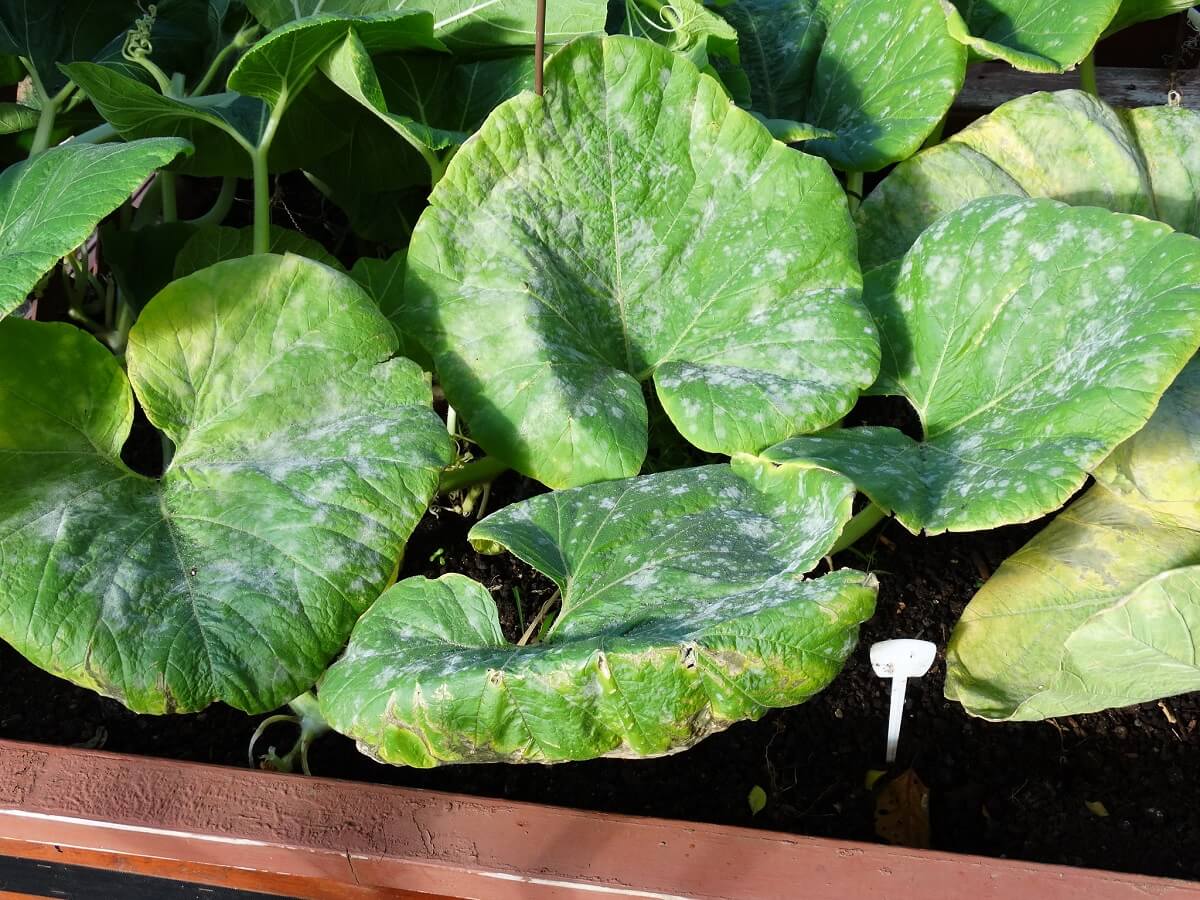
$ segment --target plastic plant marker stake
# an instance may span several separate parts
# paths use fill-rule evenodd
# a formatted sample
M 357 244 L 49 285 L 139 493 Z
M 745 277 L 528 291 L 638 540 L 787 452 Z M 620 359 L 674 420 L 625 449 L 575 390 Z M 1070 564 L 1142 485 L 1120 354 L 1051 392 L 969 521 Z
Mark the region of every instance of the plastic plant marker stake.
M 870 651 L 871 664 L 877 676 L 892 679 L 891 697 L 887 736 L 886 762 L 891 765 L 896 758 L 908 679 L 925 675 L 931 666 L 936 655 L 936 645 L 928 641 L 913 639 L 893 639 L 873 644 Z

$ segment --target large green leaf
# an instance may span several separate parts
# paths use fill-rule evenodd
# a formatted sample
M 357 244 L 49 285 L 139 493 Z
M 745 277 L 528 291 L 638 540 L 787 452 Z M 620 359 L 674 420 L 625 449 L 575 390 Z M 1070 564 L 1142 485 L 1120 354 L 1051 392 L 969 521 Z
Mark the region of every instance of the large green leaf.
M 1176 229 L 1200 235 L 1200 212 L 1194 199 L 1200 186 L 1200 113 L 1177 107 L 1153 107 L 1119 113 L 1089 94 L 1074 90 L 1029 95 L 1005 104 L 937 147 L 923 152 L 896 167 L 865 200 L 856 217 L 860 234 L 860 258 L 866 271 L 899 259 L 921 233 L 942 215 L 980 197 L 1009 194 L 1051 198 L 1073 205 L 1090 205 L 1160 219 Z
M 88 335 L 69 326 L 8 319 L 0 328 L 0 635 L 40 667 L 145 712 L 195 711 L 218 699 L 250 712 L 270 709 L 307 690 L 344 643 L 356 619 L 394 576 L 405 540 L 432 496 L 451 451 L 445 430 L 430 408 L 430 388 L 416 365 L 394 356 L 393 329 L 350 278 L 301 257 L 263 255 L 223 263 L 171 284 L 146 306 L 129 336 L 128 380 L 115 359 Z M 134 413 L 130 382 L 147 416 L 176 448 L 161 480 L 136 475 L 120 459 Z
M 535 5 L 527 0 L 414 0 L 247 0 L 246 6 L 265 27 L 274 28 L 318 12 L 348 15 L 365 15 L 411 9 L 429 10 L 436 21 L 436 32 L 455 53 L 484 52 L 512 46 L 533 46 L 535 34 Z M 603 31 L 608 4 L 599 0 L 555 0 L 546 7 L 546 39 L 549 44 L 564 43 L 578 36 Z
M 1069 208 L 1055 201 L 994 197 L 976 201 L 946 216 L 922 235 L 904 259 L 894 290 L 874 299 L 885 349 L 883 370 L 920 415 L 925 439 L 917 442 L 896 429 L 869 426 L 792 439 L 766 452 L 769 459 L 825 466 L 849 475 L 871 499 L 913 531 L 976 530 L 1033 519 L 1062 505 L 1082 484 L 1091 470 L 1149 419 L 1159 398 L 1200 345 L 1200 240 L 1145 219 L 1094 208 Z
M 544 495 L 503 509 L 472 529 L 472 542 L 500 544 L 553 579 L 561 590 L 562 610 L 540 645 L 517 647 L 504 641 L 494 603 L 484 587 L 460 575 L 407 579 L 386 592 L 357 624 L 346 653 L 323 677 L 318 690 L 323 714 L 334 728 L 356 739 L 365 752 L 386 762 L 422 766 L 453 762 L 550 762 L 608 756 L 650 756 L 678 751 L 739 720 L 757 718 L 771 708 L 801 703 L 831 681 L 855 644 L 858 625 L 874 611 L 875 579 L 846 569 L 810 580 L 803 576 L 831 547 L 850 514 L 853 487 L 832 473 L 735 460 L 734 464 L 675 471 Z
M 119 206 L 155 170 L 189 149 L 187 142 L 174 139 L 155 139 L 124 144 L 100 145 L 67 145 L 50 149 L 27 161 L 10 166 L 0 176 L 0 319 L 21 305 L 42 276 L 56 264 L 57 260 L 83 243 L 101 220 Z
M 1117 13 L 1121 0 L 963 0 L 940 0 L 947 14 L 950 33 L 982 58 L 1003 60 L 1020 69 L 1033 72 L 1060 73 L 1070 69 L 1090 53 Z
M 1200 470 L 1200 363 L 1192 362 L 1166 394 L 1147 427 L 1121 446 L 1097 472 L 1097 484 L 1005 563 L 970 602 L 947 649 L 947 696 L 964 704 L 970 713 L 992 719 L 1038 719 L 1127 705 L 1200 688 Z
M 829 159 L 834 166 L 849 171 L 874 171 L 911 155 L 918 149 L 946 113 L 964 80 L 967 52 L 948 32 L 937 0 L 736 0 L 717 9 L 738 31 L 741 65 L 750 81 L 750 108 L 769 120 L 792 120 L 833 136 L 807 142 L 805 149 Z
M 644 40 L 614 37 L 581 39 L 554 55 L 547 68 L 545 99 L 526 93 L 500 106 L 449 165 L 412 237 L 406 293 L 417 337 L 432 355 L 447 395 L 487 452 L 554 487 L 635 474 L 647 452 L 646 411 L 640 382 L 652 380 L 665 410 L 684 438 L 707 451 L 758 450 L 788 435 L 827 426 L 845 414 L 877 369 L 879 343 L 859 300 L 860 285 L 843 193 L 825 162 L 781 146 L 750 114 L 731 106 L 720 86 L 684 59 Z

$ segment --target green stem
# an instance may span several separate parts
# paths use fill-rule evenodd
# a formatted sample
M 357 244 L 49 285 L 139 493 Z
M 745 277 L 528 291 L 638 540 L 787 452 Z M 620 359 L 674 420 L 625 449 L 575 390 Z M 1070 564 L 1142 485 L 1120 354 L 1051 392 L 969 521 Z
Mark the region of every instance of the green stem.
M 175 173 L 165 171 L 159 171 L 158 176 L 160 183 L 162 210 L 162 221 L 166 223 L 175 222 L 178 218 L 176 189 L 177 185 Z
M 308 751 L 314 741 L 331 730 L 321 714 L 316 696 L 310 691 L 289 702 L 294 715 L 281 714 L 269 717 L 260 724 L 252 736 L 249 747 L 249 759 L 251 766 L 255 765 L 254 747 L 270 725 L 286 722 L 297 725 L 301 733 L 292 749 L 282 756 L 277 755 L 273 747 L 269 749 L 262 762 L 263 768 L 284 772 L 295 771 L 297 760 L 304 775 L 311 775 L 308 759 Z
M 129 332 L 135 319 L 132 309 L 122 298 L 118 298 L 118 308 L 116 326 L 108 341 L 110 347 L 116 355 L 122 355 L 127 345 Z
M 162 183 L 159 179 L 155 178 L 144 193 L 139 204 L 133 213 L 132 224 L 133 231 L 154 223 L 160 218 L 162 210 Z
M 39 119 L 29 156 L 32 157 L 48 149 L 51 136 L 57 112 L 57 108 L 52 99 L 48 94 L 37 70 L 32 61 L 24 57 L 20 57 L 20 61 L 26 70 L 37 95 L 42 104 L 39 115 Z
M 856 212 L 861 203 L 863 198 L 864 176 L 862 172 L 846 172 L 846 190 L 849 208 L 851 214 Z
M 239 30 L 235 36 L 213 59 L 204 75 L 190 93 L 191 96 L 198 96 L 204 94 L 212 82 L 230 53 L 244 48 L 250 44 L 260 31 L 260 27 L 256 24 Z
M 172 78 L 165 73 L 159 66 L 143 54 L 128 54 L 124 58 L 139 65 L 150 74 L 162 94 L 167 97 L 173 97 L 172 84 Z
M 1094 52 L 1087 55 L 1080 65 L 1080 78 L 1082 90 L 1099 98 L 1099 94 L 1096 77 Z
M 270 149 L 283 114 L 288 104 L 288 99 L 285 94 L 279 98 L 271 113 L 257 146 L 251 152 L 254 196 L 253 245 L 253 254 L 260 254 L 270 252 L 270 191 L 268 162 Z
M 231 210 L 236 194 L 237 179 L 231 176 L 225 176 L 222 181 L 220 191 L 212 207 L 204 214 L 188 221 L 188 223 L 197 226 L 216 225 L 221 223 Z
M 266 152 L 259 148 L 252 156 L 253 194 L 253 254 L 268 253 L 270 246 L 270 196 L 269 175 Z
M 443 472 L 439 485 L 439 494 L 448 494 L 478 484 L 489 482 L 508 470 L 509 466 L 496 458 L 488 456 Z
M 52 97 L 47 96 L 45 90 L 40 81 L 36 76 L 35 71 L 31 65 L 29 71 L 39 94 L 43 99 L 43 104 L 39 114 L 39 118 L 30 153 L 31 157 L 40 153 L 49 148 L 58 112 L 70 98 L 76 87 L 73 82 L 68 82 L 57 94 Z
M 856 514 L 847 524 L 828 555 L 832 555 L 851 547 L 861 539 L 886 517 L 886 512 L 876 504 L 872 503 Z
M 29 156 L 32 157 L 37 155 L 49 148 L 57 113 L 57 108 L 52 101 L 47 100 L 43 105 L 40 111 L 39 118 Z
M 523 604 L 519 589 L 515 584 L 512 589 L 512 593 L 518 619 L 518 625 L 522 634 L 525 632 L 526 626 L 523 608 Z

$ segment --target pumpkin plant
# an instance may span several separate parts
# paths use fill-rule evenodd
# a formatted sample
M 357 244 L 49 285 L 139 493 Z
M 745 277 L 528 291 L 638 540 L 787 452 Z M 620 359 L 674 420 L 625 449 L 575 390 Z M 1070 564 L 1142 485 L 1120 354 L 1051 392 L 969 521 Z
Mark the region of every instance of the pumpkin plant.
M 543 35 L 554 53 L 543 68 L 533 3 L 450 0 L 165 0 L 136 14 L 117 0 L 107 21 L 57 0 L 38 13 L 0 1 L 0 50 L 20 57 L 34 106 L 7 111 L 34 151 L 0 178 L 0 637 L 45 670 L 147 713 L 196 711 L 217 700 L 254 714 L 291 704 L 302 737 L 274 766 L 303 765 L 313 736 L 332 727 L 386 763 L 541 762 L 671 754 L 733 724 L 808 699 L 838 675 L 876 601 L 876 575 L 821 562 L 888 514 L 914 532 L 979 531 L 1054 513 L 1092 477 L 1097 483 L 999 571 L 972 602 L 951 643 L 948 693 L 980 716 L 1020 719 L 1133 701 L 1198 685 L 1188 643 L 1196 632 L 1196 353 L 1200 345 L 1200 120 L 1175 107 L 1119 111 L 1078 90 L 1021 97 L 943 142 L 940 131 L 973 54 L 1048 72 L 1080 65 L 1102 34 L 1176 9 L 1172 2 L 1045 3 L 849 0 L 626 1 L 613 7 L 585 0 L 551 2 Z M 558 588 L 519 643 L 505 639 L 491 586 L 455 573 L 401 577 L 405 543 L 437 498 L 510 467 L 554 490 L 515 501 L 474 523 L 469 540 L 478 553 L 510 553 Z M 347 213 L 342 239 L 323 243 L 275 218 L 271 176 L 295 172 Z M 894 395 L 920 418 L 920 437 L 886 425 L 843 426 L 862 394 Z M 11 315 L 32 295 L 81 327 Z M 197 219 L 181 217 L 180 190 L 199 186 L 212 206 Z M 647 460 L 656 441 L 672 443 L 682 464 Z M 895 166 L 861 203 L 863 174 Z M 1095 664 L 1100 655 L 1129 662 L 1120 674 Z M 249 215 L 236 202 L 248 177 Z
M 860 284 L 846 199 L 826 163 L 782 146 L 754 117 L 731 105 L 719 86 L 687 60 L 646 41 L 621 36 L 580 39 L 555 55 L 547 66 L 544 99 L 527 93 L 500 106 L 452 163 L 416 227 L 407 258 L 406 313 L 417 340 L 430 353 L 449 401 L 471 423 L 472 435 L 491 455 L 554 488 L 637 474 L 647 451 L 647 414 L 641 384 L 651 382 L 668 417 L 685 438 L 705 450 L 727 454 L 760 449 L 791 434 L 829 426 L 847 412 L 878 371 L 878 338 L 859 300 Z M 574 128 L 578 141 L 568 145 L 561 135 Z

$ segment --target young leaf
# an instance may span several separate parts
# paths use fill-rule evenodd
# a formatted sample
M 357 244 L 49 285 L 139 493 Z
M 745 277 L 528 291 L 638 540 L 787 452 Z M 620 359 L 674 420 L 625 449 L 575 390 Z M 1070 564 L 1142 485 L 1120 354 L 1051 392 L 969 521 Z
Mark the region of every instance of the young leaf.
M 252 46 L 239 60 L 227 79 L 228 92 L 193 98 L 173 98 L 120 73 L 95 64 L 77 63 L 64 68 L 110 124 L 126 138 L 168 134 L 184 136 L 197 145 L 197 161 L 188 171 L 198 175 L 245 175 L 250 171 L 249 153 L 265 141 L 272 146 L 271 169 L 278 171 L 301 167 L 304 162 L 317 160 L 346 139 L 335 104 L 307 102 L 313 92 L 306 90 L 324 56 L 353 30 L 370 50 L 441 49 L 441 45 L 432 35 L 432 18 L 422 11 L 360 17 L 315 16 L 279 29 Z M 276 147 L 276 129 L 286 137 Z
M 247 0 L 246 6 L 266 28 L 277 28 L 299 18 L 320 12 L 347 15 L 366 15 L 404 10 L 409 8 L 430 10 L 436 22 L 436 33 L 455 53 L 490 52 L 498 48 L 534 45 L 535 31 L 534 5 L 524 0 L 425 0 L 418 4 L 409 0 Z M 563 43 L 582 35 L 604 31 L 607 4 L 596 0 L 557 0 L 546 5 L 546 42 L 551 45 Z
M 350 32 L 339 45 L 323 58 L 321 69 L 328 78 L 351 98 L 380 119 L 425 157 L 432 171 L 440 177 L 442 166 L 433 152 L 459 144 L 468 137 L 465 133 L 436 128 L 424 121 L 390 112 L 383 91 L 366 46 L 355 32 Z
M 127 140 L 163 136 L 177 136 L 188 140 L 197 150 L 186 171 L 197 176 L 250 175 L 250 164 L 246 151 L 258 143 L 268 112 L 262 101 L 232 92 L 182 99 L 165 96 L 155 88 L 106 67 L 90 63 L 76 63 L 63 68 L 109 124 Z
M 827 426 L 845 414 L 878 368 L 878 340 L 858 300 L 860 287 L 843 192 L 824 162 L 778 145 L 752 116 L 730 105 L 719 85 L 684 59 L 644 40 L 614 37 L 581 39 L 554 55 L 547 68 L 545 98 L 526 93 L 500 106 L 452 162 L 413 234 L 406 292 L 417 337 L 434 358 L 446 394 L 488 453 L 555 488 L 637 473 L 646 453 L 646 410 L 640 382 L 652 380 L 666 411 L 685 439 L 708 451 L 757 450 L 788 435 Z
M 178 279 L 220 262 L 253 255 L 253 231 L 252 227 L 207 226 L 197 230 L 180 249 L 174 264 L 174 278 Z M 271 225 L 269 252 L 275 254 L 294 254 L 315 260 L 336 269 L 343 269 L 341 263 L 318 242 L 295 231 Z
M 238 61 L 226 81 L 230 90 L 261 99 L 273 108 L 286 103 L 301 92 L 328 52 L 339 46 L 351 32 L 358 37 L 367 53 L 413 49 L 442 50 L 444 46 L 433 35 L 433 16 L 427 12 L 416 10 L 364 16 L 315 15 L 278 28 L 256 43 Z
M 251 169 L 249 151 L 262 141 L 271 113 L 264 101 L 231 91 L 194 98 L 173 98 L 110 69 L 84 62 L 65 67 L 102 116 L 126 139 L 168 135 L 184 137 L 197 147 L 194 156 L 178 168 L 185 173 L 200 176 L 249 176 Z M 292 97 L 270 147 L 270 171 L 289 171 L 317 161 L 345 142 L 347 136 L 340 92 L 321 80 L 308 86 L 299 97 Z
M 1097 711 L 1200 689 L 1200 532 L 1200 363 L 1192 362 L 1168 392 L 1145 428 L 1118 448 L 1096 473 L 1098 483 L 1006 562 L 971 601 L 954 632 L 947 651 L 946 696 L 963 704 L 969 713 L 987 718 L 1029 720 Z
M 1016 0 L 941 0 L 948 21 L 950 33 L 982 58 L 1003 60 L 1023 71 L 1061 74 L 1081 61 L 1089 54 L 1117 13 L 1122 0 L 1041 0 L 1037 3 Z
M 43 275 L 62 257 L 84 242 L 102 219 L 119 206 L 153 171 L 191 148 L 185 141 L 174 139 L 156 139 L 123 144 L 101 145 L 67 145 L 50 149 L 29 160 L 9 167 L 0 176 L 0 320 L 21 305 Z
M 801 703 L 831 681 L 856 642 L 857 626 L 874 611 L 874 577 L 847 569 L 809 580 L 802 576 L 827 552 L 850 515 L 853 489 L 843 478 L 821 470 L 796 471 L 739 460 L 727 465 L 676 471 L 548 494 L 507 507 L 473 528 L 473 543 L 497 542 L 553 579 L 561 589 L 562 609 L 541 644 L 519 647 L 504 642 L 493 600 L 483 586 L 460 575 L 406 579 L 386 592 L 357 624 L 345 654 L 323 677 L 318 692 L 326 721 L 384 762 L 421 766 L 458 762 L 551 762 L 609 756 L 652 756 L 681 750 L 739 720 L 758 718 L 770 708 Z
M 1070 208 L 1054 201 L 995 197 L 976 201 L 942 219 L 921 236 L 905 258 L 894 291 L 867 300 L 889 304 L 877 314 L 887 353 L 888 376 L 921 416 L 925 439 L 916 442 L 894 428 L 862 427 L 792 439 L 764 453 L 771 460 L 829 467 L 853 478 L 863 492 L 914 532 L 968 531 L 1027 521 L 1058 508 L 1119 443 L 1144 426 L 1163 392 L 1200 345 L 1200 240 L 1147 220 L 1091 208 Z
M 70 326 L 9 319 L 0 324 L 0 559 L 0 634 L 39 667 L 145 712 L 191 711 L 220 700 L 250 712 L 269 710 L 307 690 L 344 643 L 357 617 L 393 577 L 407 536 L 423 513 L 450 454 L 449 438 L 430 408 L 430 390 L 417 365 L 396 357 L 393 330 L 348 277 L 304 258 L 262 255 L 223 263 L 173 283 L 147 305 L 129 335 L 128 379 L 114 358 L 88 335 Z M 161 480 L 133 473 L 120 459 L 134 413 L 130 383 L 149 419 L 176 448 Z
M 977 198 L 1001 194 L 1052 198 L 1073 205 L 1092 205 L 1162 220 L 1176 229 L 1200 235 L 1200 212 L 1192 200 L 1200 183 L 1200 113 L 1182 108 L 1154 107 L 1119 113 L 1091 95 L 1078 91 L 1031 94 L 1005 104 L 943 143 L 900 164 L 865 200 L 856 217 L 860 236 L 860 257 L 866 271 L 901 258 L 920 233 L 941 216 Z
M 834 136 L 808 141 L 804 150 L 826 157 L 835 167 L 848 171 L 873 171 L 914 154 L 945 115 L 965 78 L 966 50 L 948 34 L 938 0 L 737 0 L 715 10 L 734 25 L 738 33 L 742 68 L 750 80 L 750 108 L 770 120 L 790 120 Z M 803 131 L 787 135 L 806 139 Z

